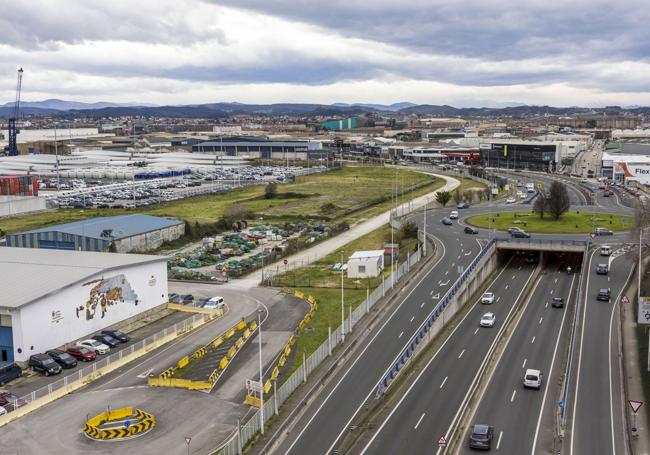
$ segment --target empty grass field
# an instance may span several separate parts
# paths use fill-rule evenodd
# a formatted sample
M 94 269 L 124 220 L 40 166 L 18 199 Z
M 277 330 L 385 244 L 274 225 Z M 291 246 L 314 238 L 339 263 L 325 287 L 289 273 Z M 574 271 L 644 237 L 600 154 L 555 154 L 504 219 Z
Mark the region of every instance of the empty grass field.
M 555 221 L 547 215 L 541 220 L 537 214 L 530 211 L 507 211 L 491 214 L 485 214 L 473 216 L 463 220 L 468 224 L 481 228 L 494 228 L 498 230 L 506 230 L 510 227 L 517 226 L 530 233 L 590 233 L 594 227 L 603 227 L 615 231 L 629 230 L 633 225 L 633 218 L 605 213 L 593 213 L 589 211 L 573 211 L 563 214 L 559 220 Z

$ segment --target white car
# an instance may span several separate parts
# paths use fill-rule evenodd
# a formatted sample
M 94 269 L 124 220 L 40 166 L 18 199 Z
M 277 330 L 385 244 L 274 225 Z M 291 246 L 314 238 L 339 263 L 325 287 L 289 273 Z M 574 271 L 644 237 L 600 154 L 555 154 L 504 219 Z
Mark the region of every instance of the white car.
M 539 370 L 533 369 L 527 369 L 525 373 L 523 383 L 524 387 L 528 388 L 532 388 L 539 389 L 542 384 L 542 374 Z
M 449 216 L 450 219 L 458 219 L 458 211 L 455 210 L 451 212 Z
M 480 326 L 483 327 L 493 327 L 495 322 L 495 315 L 492 313 L 485 313 L 482 317 L 480 321 Z
M 481 299 L 481 303 L 484 304 L 491 304 L 494 302 L 495 298 L 495 297 L 494 293 L 490 292 L 485 292 L 482 297 Z
M 7 414 L 7 410 L 4 407 L 0 406 L 0 416 L 6 415 Z
M 516 199 L 513 197 L 509 197 L 506 199 L 506 203 L 508 204 L 512 204 L 516 202 Z
M 216 296 L 211 298 L 205 303 L 204 308 L 209 309 L 220 309 L 224 308 L 225 305 L 224 298 L 220 296 Z
M 77 343 L 77 347 L 78 346 L 84 347 L 94 352 L 99 355 L 103 355 L 106 354 L 110 351 L 110 347 L 105 344 L 93 339 L 88 339 Z

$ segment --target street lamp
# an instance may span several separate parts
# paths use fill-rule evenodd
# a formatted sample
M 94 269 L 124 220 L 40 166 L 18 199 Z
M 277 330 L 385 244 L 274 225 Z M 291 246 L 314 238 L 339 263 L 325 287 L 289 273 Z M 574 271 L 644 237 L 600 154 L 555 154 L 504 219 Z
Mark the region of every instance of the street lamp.
M 259 369 L 260 401 L 260 430 L 262 435 L 264 435 L 264 387 L 263 382 L 262 359 L 262 322 L 261 317 L 263 310 L 260 308 L 258 308 L 258 325 L 259 359 Z
M 343 251 L 341 251 L 341 307 L 341 324 L 342 344 L 345 340 L 345 322 L 344 301 L 344 279 L 343 272 L 344 274 L 343 267 Z

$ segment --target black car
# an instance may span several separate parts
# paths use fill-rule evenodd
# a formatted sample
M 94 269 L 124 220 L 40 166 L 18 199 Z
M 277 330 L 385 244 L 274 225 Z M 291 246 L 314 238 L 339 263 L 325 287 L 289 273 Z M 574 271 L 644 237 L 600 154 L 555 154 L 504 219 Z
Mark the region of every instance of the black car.
M 445 225 L 451 225 L 453 224 L 450 218 L 446 217 L 445 217 L 440 221 Z
M 110 336 L 110 337 L 114 338 L 120 342 L 125 343 L 129 341 L 130 341 L 130 337 L 125 333 L 119 330 L 115 329 L 104 329 L 106 330 L 102 330 L 101 334 Z
M 522 230 L 517 230 L 519 231 L 513 231 L 510 235 L 514 238 L 530 238 L 530 234 Z
M 537 262 L 539 257 L 538 258 L 538 254 L 533 252 L 528 252 L 530 253 L 527 253 L 525 260 L 526 263 L 533 264 Z
M 596 269 L 596 273 L 600 275 L 607 275 L 608 273 L 608 265 L 606 264 L 598 264 Z
M 478 234 L 478 230 L 470 226 L 466 226 L 464 229 L 464 232 L 470 234 Z
M 116 339 L 109 335 L 104 334 L 100 334 L 92 337 L 92 339 L 96 340 L 112 348 L 116 347 L 120 342 L 120 341 Z
M 42 373 L 46 376 L 55 375 L 61 373 L 62 369 L 61 367 L 53 358 L 46 354 L 33 354 L 29 359 L 28 364 L 34 371 L 38 371 Z
M 3 385 L 21 376 L 22 374 L 22 370 L 16 363 L 10 362 L 0 362 L 0 385 Z
M 521 232 L 522 230 L 521 228 L 517 227 L 511 227 L 507 229 L 507 231 L 509 234 L 513 234 L 515 232 Z
M 564 298 L 560 297 L 554 297 L 552 300 L 552 307 L 560 308 L 564 307 Z
M 65 369 L 77 367 L 77 360 L 66 352 L 58 349 L 54 349 L 52 350 L 46 351 L 46 354 L 56 361 L 59 365 Z
M 609 230 L 610 229 L 599 227 L 598 227 L 594 229 L 594 234 L 599 236 L 608 235 L 613 235 L 613 231 Z
M 482 424 L 474 424 L 471 431 L 469 441 L 469 448 L 479 449 L 490 450 L 494 432 L 493 427 L 488 425 Z
M 470 207 L 470 204 L 467 202 L 462 202 L 458 204 L 457 205 L 457 209 L 465 209 Z
M 611 301 L 611 289 L 609 288 L 603 288 L 598 290 L 597 300 L 602 301 L 607 301 L 607 302 Z

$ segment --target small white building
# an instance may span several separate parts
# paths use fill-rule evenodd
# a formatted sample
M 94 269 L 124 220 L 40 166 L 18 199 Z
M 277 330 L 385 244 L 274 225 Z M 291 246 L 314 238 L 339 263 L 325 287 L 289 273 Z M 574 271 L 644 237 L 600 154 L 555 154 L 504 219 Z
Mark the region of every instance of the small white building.
M 358 251 L 349 257 L 347 264 L 347 274 L 348 278 L 366 278 L 379 276 L 384 267 L 384 250 L 373 250 L 369 251 Z

